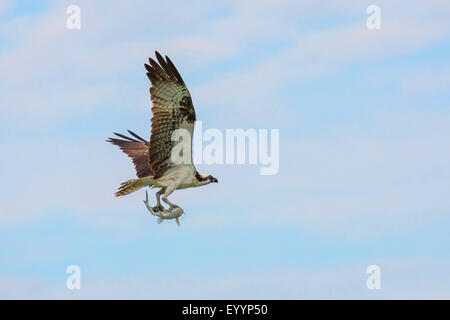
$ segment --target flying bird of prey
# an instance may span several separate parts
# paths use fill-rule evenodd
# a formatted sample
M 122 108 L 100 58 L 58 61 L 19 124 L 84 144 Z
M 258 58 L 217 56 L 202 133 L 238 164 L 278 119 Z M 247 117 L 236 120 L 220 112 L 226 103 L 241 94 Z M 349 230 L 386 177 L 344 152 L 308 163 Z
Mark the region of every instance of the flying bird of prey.
M 184 211 L 169 200 L 168 196 L 176 190 L 206 185 L 213 182 L 217 184 L 218 180 L 211 175 L 201 174 L 197 171 L 192 161 L 192 138 L 196 119 L 196 115 L 190 94 L 181 76 L 172 62 L 167 56 L 163 58 L 156 50 L 155 54 L 158 62 L 149 57 L 149 64 L 144 64 L 151 84 L 150 92 L 153 116 L 151 120 L 152 125 L 150 141 L 146 140 L 129 130 L 130 137 L 118 133 L 114 133 L 119 138 L 110 138 L 106 140 L 117 146 L 132 159 L 136 170 L 137 178 L 123 182 L 115 195 L 122 196 L 129 194 L 147 186 L 160 189 L 156 194 L 157 205 L 152 208 L 148 203 L 148 198 L 144 201 L 152 214 L 159 216 L 161 220 L 175 218 L 179 225 L 178 218 Z M 175 161 L 172 152 L 177 143 L 173 137 L 175 130 L 185 130 L 188 134 L 190 141 L 185 141 L 183 151 L 190 155 L 190 159 L 183 162 Z M 168 210 L 162 206 L 160 201 L 161 195 L 163 201 L 170 206 Z

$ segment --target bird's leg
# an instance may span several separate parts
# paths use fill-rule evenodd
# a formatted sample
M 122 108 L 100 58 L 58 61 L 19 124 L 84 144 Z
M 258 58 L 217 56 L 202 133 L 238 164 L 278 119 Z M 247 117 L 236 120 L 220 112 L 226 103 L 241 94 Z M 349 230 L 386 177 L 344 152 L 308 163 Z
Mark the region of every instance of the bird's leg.
M 171 210 L 175 208 L 179 208 L 179 206 L 173 203 L 169 200 L 168 201 L 167 197 L 163 196 L 162 198 L 164 202 L 168 204 L 170 207 L 169 211 L 170 210 Z
M 156 194 L 157 206 L 153 207 L 153 210 L 157 212 L 158 211 L 164 211 L 164 208 L 161 203 L 160 200 L 161 195 L 163 194 L 165 190 L 163 188 L 159 190 Z
M 176 182 L 172 184 L 167 188 L 166 188 L 163 196 L 162 197 L 163 201 L 170 206 L 170 209 L 168 210 L 171 210 L 175 208 L 179 208 L 180 207 L 174 204 L 169 200 L 168 201 L 168 196 L 175 190 L 178 185 L 178 183 Z
M 146 190 L 146 200 L 143 201 L 145 204 L 147 208 L 150 212 L 153 215 L 157 215 L 155 210 L 150 206 L 148 199 L 148 194 Z

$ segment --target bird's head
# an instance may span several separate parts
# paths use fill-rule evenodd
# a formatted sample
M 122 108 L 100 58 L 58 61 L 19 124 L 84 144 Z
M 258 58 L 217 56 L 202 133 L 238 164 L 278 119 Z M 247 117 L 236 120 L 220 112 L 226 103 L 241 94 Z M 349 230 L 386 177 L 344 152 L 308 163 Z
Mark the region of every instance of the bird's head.
M 214 183 L 218 183 L 218 179 L 212 176 L 213 175 L 208 175 L 208 178 L 210 182 Z
M 212 176 L 213 175 L 199 174 L 197 171 L 195 175 L 197 182 L 197 184 L 200 185 L 205 185 L 211 183 L 218 183 L 218 179 Z

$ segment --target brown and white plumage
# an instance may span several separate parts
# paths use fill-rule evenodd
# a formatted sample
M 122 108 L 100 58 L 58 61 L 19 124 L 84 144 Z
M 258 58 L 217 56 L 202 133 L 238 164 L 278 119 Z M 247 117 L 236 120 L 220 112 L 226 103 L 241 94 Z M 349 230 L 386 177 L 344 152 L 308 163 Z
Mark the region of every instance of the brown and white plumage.
M 149 159 L 149 142 L 148 142 L 133 132 L 129 130 L 127 131 L 132 135 L 139 140 L 134 139 L 118 133 L 113 133 L 117 136 L 124 139 L 110 138 L 107 141 L 117 146 L 132 159 L 136 170 L 136 175 L 140 178 L 146 177 L 152 175 Z
M 162 210 L 159 197 L 163 194 L 163 200 L 172 207 L 177 207 L 166 198 L 175 190 L 205 185 L 218 180 L 210 175 L 199 174 L 192 162 L 192 156 L 188 162 L 178 163 L 171 158 L 173 149 L 177 142 L 172 140 L 174 132 L 179 129 L 185 129 L 189 134 L 190 141 L 183 143 L 184 151 L 192 155 L 192 141 L 196 116 L 191 96 L 181 76 L 172 62 L 167 56 L 163 58 L 159 53 L 155 52 L 157 62 L 149 57 L 149 64 L 145 64 L 147 75 L 151 82 L 150 94 L 152 103 L 152 110 L 153 116 L 151 120 L 152 124 L 150 143 L 131 131 L 127 131 L 135 138 L 131 138 L 121 134 L 115 133 L 120 139 L 110 137 L 107 141 L 116 145 L 130 157 L 134 163 L 138 178 L 124 182 L 116 193 L 116 197 L 128 194 L 146 186 L 161 187 L 157 194 L 158 209 Z
M 190 94 L 181 76 L 171 61 L 168 56 L 165 61 L 157 51 L 156 56 L 159 64 L 151 58 L 149 58 L 150 65 L 145 64 L 147 75 L 151 82 L 150 92 L 152 104 L 152 126 L 149 150 L 150 156 L 150 166 L 156 180 L 160 177 L 170 168 L 176 165 L 171 160 L 171 151 L 175 143 L 172 139 L 172 135 L 175 130 L 182 128 L 187 129 L 192 138 L 196 117 Z M 192 142 L 189 147 L 192 149 Z

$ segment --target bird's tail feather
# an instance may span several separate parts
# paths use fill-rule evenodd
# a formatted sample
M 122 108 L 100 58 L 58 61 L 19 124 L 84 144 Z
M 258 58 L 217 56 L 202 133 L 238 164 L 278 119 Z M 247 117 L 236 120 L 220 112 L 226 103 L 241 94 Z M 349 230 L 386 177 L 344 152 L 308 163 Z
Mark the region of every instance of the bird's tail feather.
M 153 185 L 154 181 L 153 176 L 148 176 L 150 177 L 139 178 L 126 181 L 122 183 L 115 195 L 117 197 L 129 194 L 138 190 L 146 186 L 150 186 Z

